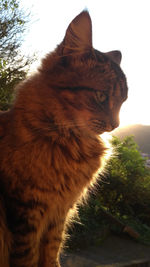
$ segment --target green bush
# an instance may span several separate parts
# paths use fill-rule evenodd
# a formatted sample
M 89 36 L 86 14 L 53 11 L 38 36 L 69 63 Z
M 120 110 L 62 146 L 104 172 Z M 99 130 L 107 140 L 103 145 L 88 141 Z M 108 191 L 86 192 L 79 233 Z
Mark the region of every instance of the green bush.
M 146 165 L 145 159 L 143 159 L 137 145 L 134 141 L 132 136 L 128 136 L 122 142 L 118 137 L 113 137 L 111 142 L 114 149 L 115 154 L 109 161 L 106 168 L 106 172 L 105 176 L 100 183 L 99 191 L 97 195 L 97 198 L 101 204 L 103 206 L 109 211 L 113 214 L 118 216 L 122 218 L 124 216 L 131 216 L 140 220 L 144 223 L 150 224 L 150 172 Z
M 69 241 L 68 246 L 72 249 L 82 247 L 84 248 L 92 244 L 99 245 L 103 240 L 112 230 L 119 234 L 123 231 L 123 225 L 128 225 L 138 232 L 140 236 L 139 240 L 147 244 L 150 244 L 150 171 L 146 166 L 145 161 L 142 157 L 137 145 L 134 141 L 133 137 L 129 136 L 122 140 L 116 137 L 112 137 L 111 144 L 114 151 L 114 155 L 110 159 L 107 164 L 105 173 L 102 177 L 100 174 L 100 181 L 96 191 L 91 195 L 87 205 L 80 207 L 79 214 L 80 222 L 76 222 L 70 232 L 71 238 Z

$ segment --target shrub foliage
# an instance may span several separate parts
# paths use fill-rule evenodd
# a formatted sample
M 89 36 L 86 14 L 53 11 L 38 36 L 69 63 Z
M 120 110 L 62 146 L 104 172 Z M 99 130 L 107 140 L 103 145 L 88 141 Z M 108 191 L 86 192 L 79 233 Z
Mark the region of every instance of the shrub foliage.
M 146 161 L 142 157 L 138 147 L 134 140 L 133 136 L 128 136 L 122 140 L 117 137 L 112 138 L 111 142 L 114 152 L 114 154 L 107 163 L 105 174 L 102 177 L 100 174 L 100 181 L 97 187 L 97 191 L 93 193 L 90 197 L 87 205 L 79 208 L 79 212 L 80 222 L 76 222 L 70 231 L 71 239 L 68 244 L 70 248 L 84 247 L 92 244 L 99 245 L 112 229 L 119 235 L 123 229 L 121 225 L 129 225 L 141 236 L 139 240 L 150 245 L 150 171 L 146 166 Z

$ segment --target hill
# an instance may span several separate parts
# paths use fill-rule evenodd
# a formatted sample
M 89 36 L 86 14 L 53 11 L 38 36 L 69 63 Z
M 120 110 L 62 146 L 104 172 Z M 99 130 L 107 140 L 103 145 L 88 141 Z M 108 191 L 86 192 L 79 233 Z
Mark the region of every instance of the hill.
M 146 153 L 150 155 L 150 125 L 129 125 L 131 126 L 122 127 L 124 128 L 119 128 L 113 131 L 112 134 L 112 135 L 117 136 L 121 138 L 124 138 L 126 136 L 133 135 L 134 137 L 134 139 L 138 145 L 141 152 Z

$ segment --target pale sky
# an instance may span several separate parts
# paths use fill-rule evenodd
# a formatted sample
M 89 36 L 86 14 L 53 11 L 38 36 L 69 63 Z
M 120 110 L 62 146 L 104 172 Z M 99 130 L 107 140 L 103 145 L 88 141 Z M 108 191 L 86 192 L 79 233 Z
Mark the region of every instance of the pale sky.
M 41 0 L 21 0 L 23 7 L 31 12 L 32 22 L 28 30 L 23 48 L 28 53 L 39 52 L 39 60 L 47 53 L 53 50 L 62 40 L 64 36 L 66 28 L 73 18 L 81 12 L 85 8 L 87 8 L 92 18 L 93 32 L 93 47 L 103 52 L 119 49 L 122 53 L 122 62 L 121 66 L 127 78 L 129 90 L 129 95 L 128 99 L 121 109 L 120 118 L 122 127 L 124 125 L 140 123 L 143 124 L 150 124 L 150 41 L 150 0 Z M 35 64 L 38 65 L 40 61 Z

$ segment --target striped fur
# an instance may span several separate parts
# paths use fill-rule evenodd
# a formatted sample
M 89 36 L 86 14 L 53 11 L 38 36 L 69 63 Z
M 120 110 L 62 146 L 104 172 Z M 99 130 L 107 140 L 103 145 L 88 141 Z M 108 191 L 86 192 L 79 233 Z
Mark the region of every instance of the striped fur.
M 118 115 L 121 106 L 127 97 L 127 88 L 126 79 L 119 65 L 121 58 L 120 52 L 101 53 L 92 47 L 92 26 L 89 14 L 84 11 L 75 18 L 68 27 L 64 40 L 53 53 L 47 55 L 37 73 L 18 86 L 15 102 L 9 111 L 0 113 L 0 243 L 0 267 L 59 267 L 59 253 L 63 243 L 65 229 L 70 219 L 71 211 L 75 211 L 76 204 L 87 194 L 88 190 L 95 182 L 97 173 L 102 164 L 105 153 L 105 148 L 99 136 L 103 132 L 110 131 L 119 125 Z

